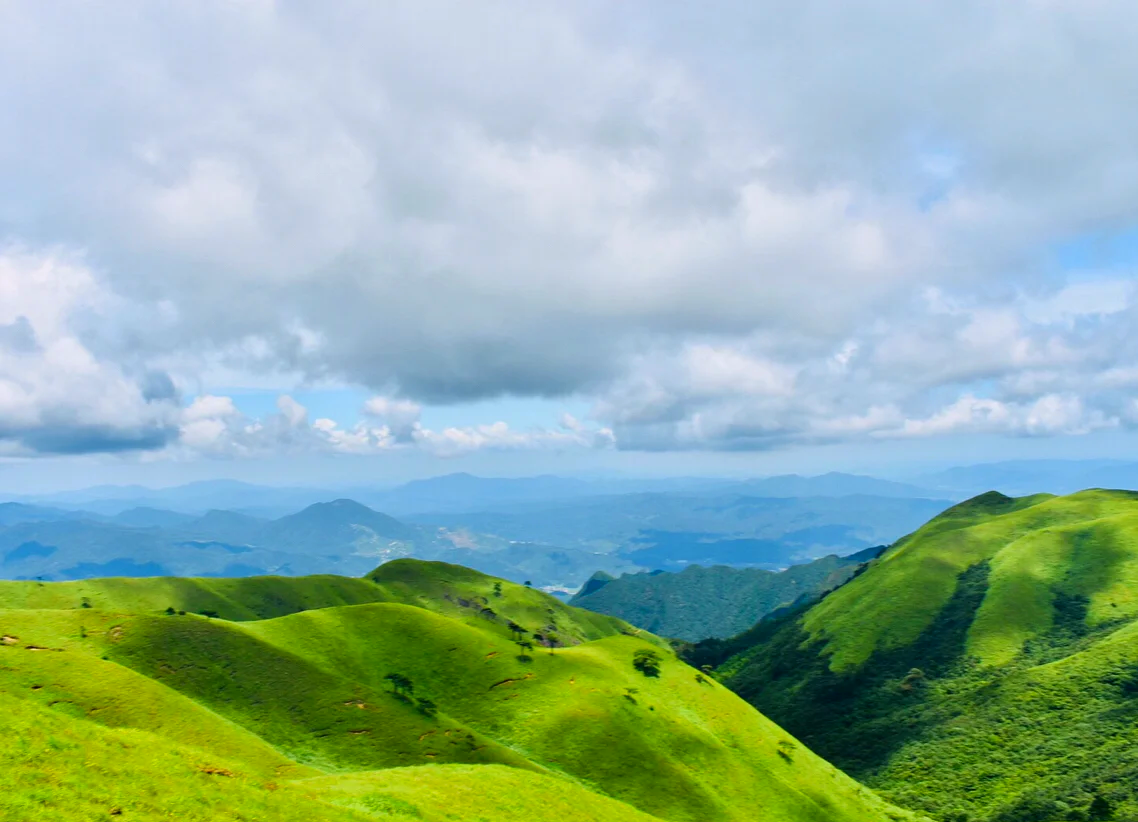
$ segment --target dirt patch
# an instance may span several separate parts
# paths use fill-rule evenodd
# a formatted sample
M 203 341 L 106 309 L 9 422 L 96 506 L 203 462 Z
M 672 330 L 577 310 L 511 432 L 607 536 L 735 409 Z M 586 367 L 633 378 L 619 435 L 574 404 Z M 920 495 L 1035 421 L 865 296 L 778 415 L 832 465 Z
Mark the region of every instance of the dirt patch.
M 487 654 L 486 653 L 486 658 L 489 659 L 495 657 L 499 655 L 499 651 L 494 651 Z
M 370 731 L 366 729 L 359 730 L 355 730 L 349 731 L 350 735 L 364 735 L 370 733 Z
M 227 769 L 214 766 L 199 766 L 198 771 L 204 774 L 222 776 L 230 778 L 235 777 L 235 773 Z
M 4 635 L 0 637 L 0 644 L 7 645 L 15 645 L 19 643 L 19 638 L 15 636 L 11 635 Z
M 419 738 L 420 743 L 426 738 L 436 733 L 435 729 L 422 734 Z M 447 733 L 449 736 L 449 731 Z
M 108 633 L 108 638 L 113 642 L 117 642 L 122 638 L 124 631 L 123 626 L 113 626 Z
M 508 678 L 495 683 L 487 690 L 492 690 L 500 686 L 516 682 L 531 679 L 535 675 L 531 672 L 522 677 L 514 678 Z
M 58 648 L 53 649 L 35 645 L 27 645 L 24 649 L 31 651 L 61 651 L 64 649 Z

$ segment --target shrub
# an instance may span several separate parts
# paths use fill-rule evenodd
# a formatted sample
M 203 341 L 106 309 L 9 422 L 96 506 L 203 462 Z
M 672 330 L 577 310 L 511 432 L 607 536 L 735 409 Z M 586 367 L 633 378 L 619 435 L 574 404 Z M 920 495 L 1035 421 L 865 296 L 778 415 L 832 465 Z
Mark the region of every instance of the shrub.
M 633 667 L 647 677 L 658 677 L 660 672 L 661 659 L 660 655 L 656 651 L 648 649 L 641 649 L 634 654 L 633 661 Z

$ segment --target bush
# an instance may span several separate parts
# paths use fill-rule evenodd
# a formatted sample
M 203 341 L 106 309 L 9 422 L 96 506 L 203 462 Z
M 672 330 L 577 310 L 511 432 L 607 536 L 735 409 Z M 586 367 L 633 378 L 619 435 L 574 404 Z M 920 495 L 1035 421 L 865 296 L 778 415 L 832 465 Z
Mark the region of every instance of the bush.
M 633 661 L 633 667 L 647 677 L 658 677 L 660 672 L 661 659 L 660 654 L 653 650 L 647 649 L 641 649 L 634 654 Z

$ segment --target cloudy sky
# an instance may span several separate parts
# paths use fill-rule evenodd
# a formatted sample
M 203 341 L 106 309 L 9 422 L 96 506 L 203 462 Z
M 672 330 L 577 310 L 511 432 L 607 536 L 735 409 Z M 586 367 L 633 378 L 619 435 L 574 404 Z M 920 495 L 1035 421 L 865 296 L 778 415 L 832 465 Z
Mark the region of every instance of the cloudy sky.
M 1138 287 L 1138 8 L 1124 0 L 932 0 L 916 4 L 882 0 L 535 2 L 179 0 L 157 3 L 0 1 L 0 487 L 140 478 L 388 476 L 454 471 L 654 470 L 738 473 L 1033 455 L 1124 455 L 1138 443 Z

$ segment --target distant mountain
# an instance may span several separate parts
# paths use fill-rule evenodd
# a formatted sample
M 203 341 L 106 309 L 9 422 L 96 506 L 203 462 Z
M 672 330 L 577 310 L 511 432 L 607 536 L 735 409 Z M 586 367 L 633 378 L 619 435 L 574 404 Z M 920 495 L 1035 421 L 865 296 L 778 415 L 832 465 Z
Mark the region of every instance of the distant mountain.
M 729 488 L 737 493 L 762 497 L 835 497 L 857 495 L 909 498 L 941 498 L 944 494 L 928 488 L 861 475 L 832 472 L 817 476 L 784 475 L 743 481 Z
M 461 512 L 481 510 L 498 506 L 538 500 L 568 499 L 593 493 L 590 482 L 554 476 L 541 476 L 525 478 L 484 478 L 465 473 L 456 473 L 448 475 L 410 482 L 394 489 L 371 496 L 368 501 L 385 510 L 401 514 L 432 512 Z
M 186 524 L 180 529 L 188 535 L 201 539 L 211 539 L 238 544 L 251 544 L 260 540 L 270 520 L 268 520 L 228 510 L 212 509 L 200 517 Z
M 1133 745 L 1138 693 L 1138 492 L 1091 490 L 1060 497 L 1044 494 L 1015 498 L 991 491 L 953 507 L 888 549 L 861 574 L 814 605 L 765 622 L 730 640 L 699 643 L 687 656 L 694 665 L 714 664 L 722 681 L 815 750 L 893 800 L 939 819 L 990 822 L 1072 819 L 1119 820 L 1138 818 L 1138 747 Z
M 748 568 L 692 566 L 678 573 L 661 572 L 625 574 L 618 578 L 602 573 L 595 574 L 569 603 L 574 605 L 618 617 L 659 635 L 694 641 L 710 637 L 726 637 L 739 633 L 776 609 L 814 598 L 848 580 L 864 562 L 872 558 L 880 549 L 875 548 L 847 557 L 829 556 L 779 572 Z
M 1042 492 L 1064 495 L 1088 488 L 1125 489 L 1138 489 L 1138 462 L 1113 460 L 1018 460 L 962 466 L 920 476 L 917 482 L 958 498 L 970 497 L 992 489 L 1013 496 Z
M 123 511 L 109 519 L 113 523 L 130 527 L 154 528 L 174 528 L 185 525 L 195 520 L 194 515 L 149 507 L 137 507 Z
M 4 526 L 26 522 L 47 522 L 77 519 L 77 513 L 61 509 L 15 502 L 0 503 L 0 526 Z
M 614 556 L 645 569 L 681 570 L 688 564 L 724 564 L 776 570 L 831 554 L 847 554 L 893 541 L 952 504 L 947 500 L 861 496 L 789 498 L 756 497 L 736 494 L 702 495 L 642 493 L 520 505 L 504 510 L 457 514 L 435 514 L 413 517 L 411 521 L 454 529 L 464 528 L 514 541 L 550 544 Z
M 548 544 L 508 540 L 462 528 L 453 529 L 405 523 L 353 500 L 340 499 L 313 505 L 272 521 L 232 511 L 212 510 L 199 517 L 151 508 L 133 508 L 112 517 L 11 503 L 0 508 L 10 524 L 0 527 L 0 576 L 19 579 L 72 579 L 106 576 L 248 576 L 262 574 L 292 575 L 320 573 L 358 574 L 382 562 L 403 556 L 463 563 L 512 580 L 563 591 L 574 591 L 596 567 L 618 573 L 639 568 L 624 558 Z
M 209 480 L 166 488 L 152 489 L 140 486 L 103 486 L 24 498 L 20 501 L 84 510 L 107 516 L 114 516 L 133 508 L 158 508 L 182 513 L 201 515 L 211 509 L 246 510 L 254 509 L 271 517 L 287 514 L 312 503 L 331 500 L 341 495 L 329 490 L 308 488 L 263 486 L 230 480 Z

